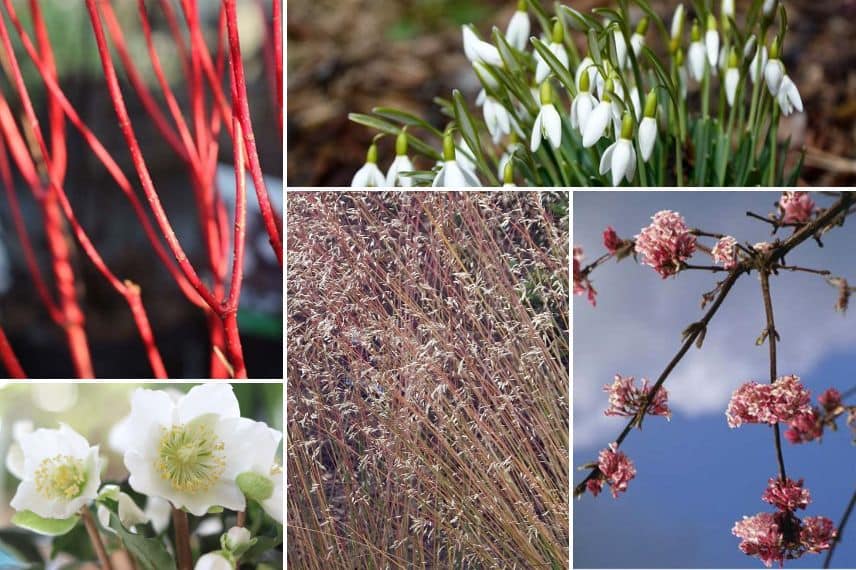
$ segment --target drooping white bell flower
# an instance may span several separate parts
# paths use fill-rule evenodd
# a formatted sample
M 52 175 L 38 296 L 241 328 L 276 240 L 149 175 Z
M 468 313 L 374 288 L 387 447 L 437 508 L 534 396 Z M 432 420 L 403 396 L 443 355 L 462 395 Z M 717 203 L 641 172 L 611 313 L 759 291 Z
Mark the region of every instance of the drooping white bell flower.
M 701 33 L 697 22 L 694 22 L 691 32 L 691 42 L 687 54 L 687 64 L 690 74 L 695 81 L 701 81 L 704 73 L 706 53 L 704 45 L 701 40 Z
M 633 52 L 634 56 L 638 57 L 642 48 L 645 44 L 645 34 L 647 33 L 648 25 L 648 17 L 643 17 L 638 23 L 634 33 L 630 39 L 631 48 Z
M 514 182 L 514 172 L 513 163 L 510 159 L 505 163 L 503 173 L 501 179 L 503 183 L 503 188 L 512 188 L 517 186 Z
M 460 168 L 469 173 L 475 178 L 477 167 L 475 161 L 475 154 L 465 139 L 462 137 L 457 144 L 456 160 Z
M 97 497 L 100 482 L 101 463 L 98 446 L 90 446 L 85 438 L 64 423 L 57 429 L 40 429 L 20 435 L 19 443 L 24 455 L 22 479 L 10 504 L 17 511 L 30 511 L 43 518 L 52 519 L 66 519 L 76 514 Z
M 583 145 L 586 149 L 594 146 L 603 135 L 608 125 L 613 117 L 613 106 L 611 90 L 611 86 L 604 94 L 602 98 L 589 115 L 582 133 Z M 612 79 L 607 82 L 612 84 Z
M 269 428 L 262 423 L 240 417 L 238 402 L 230 385 L 219 383 L 195 386 L 175 403 L 164 391 L 138 389 L 132 394 L 130 422 L 135 438 L 124 454 L 124 463 L 130 474 L 129 484 L 137 492 L 166 499 L 176 508 L 182 508 L 197 516 L 202 516 L 215 506 L 242 512 L 246 506 L 246 501 L 235 480 L 238 474 L 257 461 L 257 442 L 268 435 Z
M 685 13 L 684 5 L 681 2 L 674 11 L 671 21 L 670 32 L 671 46 L 671 51 L 675 51 L 680 45 L 684 27 Z
M 623 121 L 621 135 L 618 140 L 607 148 L 601 158 L 599 169 L 601 175 L 611 172 L 612 186 L 618 186 L 624 177 L 629 183 L 633 180 L 636 164 L 636 156 L 632 141 L 633 122 L 630 113 L 625 113 Z
M 717 27 L 716 19 L 712 14 L 708 14 L 707 25 L 707 29 L 705 35 L 705 45 L 708 62 L 712 71 L 715 72 L 720 53 L 720 39 Z
M 412 162 L 407 155 L 408 145 L 408 141 L 406 131 L 402 130 L 397 136 L 396 141 L 396 156 L 389 168 L 386 177 L 386 186 L 391 187 L 408 187 L 412 186 L 412 180 L 407 176 L 400 175 L 403 172 L 411 172 L 414 170 Z
M 372 143 L 367 152 L 366 162 L 355 174 L 351 183 L 351 187 L 386 187 L 386 179 L 384 175 L 377 165 L 378 152 L 376 143 Z
M 782 113 L 786 116 L 790 115 L 795 110 L 799 112 L 803 112 L 803 103 L 797 87 L 787 74 L 783 78 L 780 85 L 779 91 L 776 97 Z
M 553 102 L 553 94 L 552 87 L 548 81 L 541 85 L 540 100 L 541 98 L 541 108 L 535 120 L 531 136 L 530 149 L 534 154 L 540 147 L 543 139 L 548 139 L 551 145 L 555 149 L 561 145 L 562 131 L 562 127 L 561 118 Z
M 641 100 L 638 87 L 634 85 L 630 91 L 630 97 L 629 97 L 632 109 L 637 120 L 639 121 L 642 110 Z
M 726 93 L 726 97 L 729 107 L 733 107 L 736 95 L 737 88 L 740 80 L 740 73 L 738 67 L 739 64 L 736 52 L 732 50 L 731 54 L 728 57 L 728 67 L 726 70 L 724 80 L 724 85 Z
M 725 22 L 725 18 L 735 18 L 735 0 L 722 0 L 721 7 L 721 14 Z
M 498 162 L 497 175 L 498 179 L 502 180 L 504 176 L 506 164 L 512 159 L 512 155 L 519 149 L 525 148 L 518 140 L 518 136 L 514 131 L 511 135 L 511 139 L 505 151 L 500 158 Z
M 461 167 L 456 158 L 456 151 L 454 141 L 450 132 L 444 136 L 443 144 L 444 148 L 444 161 L 440 169 L 437 173 L 432 184 L 433 187 L 476 187 L 480 186 L 478 179 L 468 170 Z
M 493 97 L 485 95 L 483 102 L 483 113 L 485 122 L 494 144 L 498 144 L 503 137 L 511 132 L 511 116 L 507 109 Z
M 773 13 L 778 4 L 778 0 L 765 0 L 762 7 L 762 11 L 765 16 L 770 17 Z
M 753 84 L 757 82 L 760 76 L 763 76 L 766 64 L 768 60 L 768 52 L 766 46 L 762 46 L 756 50 L 748 69 L 750 78 Z
M 280 431 L 269 428 L 267 433 L 257 439 L 255 443 L 257 447 L 253 463 L 245 466 L 245 470 L 239 474 L 236 480 L 238 485 L 247 497 L 256 500 L 272 518 L 283 525 L 283 497 L 282 493 L 283 471 L 275 456 L 283 435 Z
M 564 45 L 564 30 L 561 23 L 558 21 L 554 24 L 551 42 L 548 47 L 550 51 L 566 69 L 569 65 L 569 59 L 567 51 Z M 535 55 L 537 64 L 536 67 L 535 80 L 537 84 L 541 84 L 551 73 L 551 69 L 548 63 L 541 56 L 536 50 Z
M 586 122 L 593 109 L 597 105 L 597 101 L 590 91 L 590 75 L 587 73 L 578 74 L 579 78 L 577 95 L 572 102 L 570 117 L 571 126 L 576 129 L 581 133 L 584 131 Z
M 5 464 L 7 471 L 17 479 L 23 479 L 24 473 L 24 452 L 20 445 L 20 439 L 23 435 L 31 433 L 34 428 L 33 422 L 29 420 L 18 420 L 13 423 L 12 428 L 12 441 L 7 452 L 5 460 Z
M 509 22 L 505 36 L 509 44 L 520 51 L 524 51 L 529 41 L 531 25 L 529 16 L 527 11 L 526 0 L 519 0 L 517 9 Z
M 478 38 L 476 34 L 470 26 L 462 26 L 463 46 L 466 57 L 473 63 L 479 62 L 496 66 L 501 67 L 503 63 L 498 50 L 495 46 Z
M 638 134 L 638 142 L 641 156 L 643 161 L 646 162 L 650 159 L 656 140 L 658 129 L 656 120 L 657 104 L 656 90 L 652 89 L 646 97 L 644 115 L 639 125 Z
M 581 86 L 583 73 L 588 74 L 588 80 L 589 90 L 596 85 L 597 79 L 599 72 L 590 56 L 587 56 L 581 60 L 575 71 L 575 82 L 577 86 Z
M 623 32 L 619 29 L 613 30 L 613 32 L 616 51 L 616 60 L 619 69 L 624 69 L 627 64 L 627 44 Z
M 785 73 L 785 68 L 783 63 L 779 58 L 779 48 L 778 41 L 774 39 L 769 52 L 769 58 L 764 67 L 764 78 L 769 91 L 772 96 L 777 96 Z

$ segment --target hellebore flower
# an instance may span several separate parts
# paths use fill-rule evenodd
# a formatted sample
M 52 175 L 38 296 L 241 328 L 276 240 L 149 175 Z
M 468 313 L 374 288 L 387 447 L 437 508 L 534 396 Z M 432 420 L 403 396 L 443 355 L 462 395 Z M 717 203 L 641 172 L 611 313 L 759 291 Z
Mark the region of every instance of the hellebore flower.
M 265 424 L 240 417 L 239 405 L 231 386 L 224 384 L 207 384 L 194 387 L 176 402 L 162 391 L 137 389 L 132 396 L 130 421 L 135 438 L 124 455 L 124 462 L 130 474 L 129 483 L 136 492 L 169 500 L 175 508 L 182 508 L 198 516 L 205 515 L 213 506 L 239 511 L 246 509 L 246 499 L 236 483 L 236 476 L 258 461 L 259 442 L 269 435 L 269 429 Z
M 408 187 L 412 186 L 412 182 L 409 177 L 400 175 L 403 172 L 411 172 L 414 170 L 412 162 L 407 155 L 408 143 L 406 132 L 402 130 L 397 137 L 396 142 L 396 157 L 388 170 L 386 177 L 386 185 L 390 187 L 400 186 L 403 187 Z
M 351 183 L 351 187 L 386 187 L 386 179 L 382 172 L 377 165 L 378 152 L 376 143 L 372 143 L 367 153 L 366 163 L 355 173 Z
M 561 145 L 562 129 L 561 119 L 557 110 L 552 101 L 553 99 L 552 88 L 548 81 L 541 85 L 541 108 L 535 120 L 531 137 L 530 148 L 533 153 L 539 149 L 544 138 L 548 139 L 551 145 L 555 149 Z
M 509 22 L 505 36 L 509 44 L 520 51 L 524 51 L 529 40 L 531 26 L 526 4 L 526 0 L 519 0 L 517 9 Z
M 463 44 L 465 55 L 473 63 L 479 62 L 500 67 L 503 63 L 497 48 L 490 43 L 480 40 L 471 27 L 466 25 L 462 26 Z
M 569 58 L 564 43 L 564 30 L 560 21 L 556 21 L 553 28 L 552 36 L 552 40 L 548 47 L 550 51 L 561 63 L 567 69 L 569 65 Z M 535 56 L 537 64 L 536 68 L 535 79 L 536 83 L 540 84 L 550 75 L 551 71 L 550 67 L 536 50 Z
M 437 187 L 477 187 L 481 184 L 470 171 L 460 165 L 456 159 L 456 152 L 454 142 L 451 133 L 447 133 L 444 137 L 444 162 L 434 179 L 432 186 Z
M 101 463 L 98 446 L 91 447 L 85 438 L 63 423 L 58 429 L 38 429 L 30 433 L 22 434 L 19 441 L 24 457 L 22 480 L 10 504 L 17 511 L 30 511 L 43 518 L 54 519 L 68 519 L 97 497 L 100 481 Z
M 636 155 L 632 142 L 633 128 L 632 118 L 629 113 L 625 114 L 619 139 L 607 148 L 601 158 L 599 172 L 602 175 L 611 170 L 612 175 L 612 186 L 618 186 L 624 177 L 630 183 L 635 175 Z
M 219 551 L 213 551 L 205 554 L 198 559 L 194 567 L 194 570 L 234 570 L 235 564 L 228 558 Z
M 276 460 L 276 453 L 283 435 L 280 431 L 265 427 L 268 431 L 259 433 L 259 437 L 255 443 L 257 447 L 252 463 L 245 466 L 245 471 L 239 474 L 236 480 L 239 486 L 246 496 L 257 501 L 272 518 L 283 525 L 283 496 L 282 492 L 283 476 L 282 468 Z
M 18 479 L 23 479 L 24 475 L 24 452 L 20 445 L 20 441 L 21 437 L 32 432 L 34 428 L 32 420 L 18 420 L 13 423 L 12 428 L 12 442 L 9 447 L 5 461 L 5 465 L 9 473 Z

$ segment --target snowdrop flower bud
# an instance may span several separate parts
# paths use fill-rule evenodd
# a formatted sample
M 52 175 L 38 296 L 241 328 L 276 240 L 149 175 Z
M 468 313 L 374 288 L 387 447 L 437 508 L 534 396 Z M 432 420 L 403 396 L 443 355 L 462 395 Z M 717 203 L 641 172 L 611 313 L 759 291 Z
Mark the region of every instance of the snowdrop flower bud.
M 639 22 L 634 33 L 630 38 L 630 42 L 634 55 L 638 57 L 641 50 L 645 43 L 645 36 L 648 26 L 648 17 L 643 17 Z
M 618 29 L 613 30 L 613 35 L 615 46 L 615 52 L 616 60 L 619 69 L 623 69 L 627 63 L 627 46 L 624 35 L 622 30 Z
M 644 162 L 648 161 L 652 153 L 656 139 L 657 133 L 656 113 L 657 111 L 657 101 L 656 90 L 652 89 L 646 97 L 645 103 L 644 116 L 639 126 L 638 140 L 641 156 Z
M 725 74 L 725 88 L 727 101 L 729 106 L 733 107 L 740 76 L 738 65 L 738 59 L 736 51 L 732 50 L 728 58 L 728 67 Z
M 622 124 L 620 138 L 606 149 L 601 158 L 599 173 L 602 175 L 611 170 L 612 175 L 612 186 L 618 186 L 623 177 L 629 182 L 634 178 L 636 162 L 635 150 L 631 141 L 633 132 L 633 119 L 629 113 L 625 113 Z
M 721 7 L 721 14 L 723 21 L 723 26 L 725 26 L 728 18 L 734 18 L 735 14 L 735 4 L 734 0 L 722 0 Z
M 782 112 L 786 116 L 790 115 L 795 110 L 801 113 L 803 110 L 803 104 L 798 89 L 788 75 L 784 75 L 777 95 L 777 99 Z
M 521 51 L 525 49 L 530 37 L 530 19 L 527 11 L 526 0 L 520 0 L 516 10 L 509 23 L 505 36 L 510 45 Z
M 605 130 L 613 114 L 611 89 L 612 91 L 612 79 L 607 81 L 606 90 L 601 100 L 588 116 L 585 126 L 582 129 L 583 145 L 586 149 L 594 146 L 603 135 Z
M 462 26 L 463 41 L 463 45 L 466 57 L 473 63 L 480 62 L 501 67 L 502 61 L 498 49 L 490 43 L 480 40 L 470 26 Z
M 766 46 L 761 46 L 760 49 L 756 49 L 752 60 L 749 67 L 749 75 L 754 85 L 759 79 L 759 75 L 764 74 L 766 65 L 768 60 L 768 52 Z
M 522 144 L 519 143 L 517 132 L 511 132 L 510 141 L 505 151 L 499 160 L 497 172 L 498 179 L 503 179 L 505 170 L 505 165 L 511 160 L 512 156 L 517 149 L 524 148 Z
M 561 22 L 557 20 L 553 27 L 551 42 L 548 48 L 566 69 L 569 64 L 569 60 L 567 51 L 564 45 L 564 29 Z M 550 67 L 544 59 L 536 52 L 535 56 L 537 61 L 535 79 L 536 83 L 540 84 L 548 77 L 551 72 Z
M 778 4 L 778 0 L 764 0 L 763 4 L 762 9 L 764 16 L 769 17 L 773 14 Z
M 408 140 L 405 130 L 402 130 L 396 138 L 396 156 L 389 169 L 386 176 L 386 186 L 391 187 L 399 186 L 404 187 L 408 187 L 412 186 L 412 182 L 409 177 L 400 175 L 403 172 L 412 172 L 414 169 L 411 161 L 407 155 L 408 145 Z
M 556 108 L 553 104 L 553 92 L 552 87 L 549 82 L 544 82 L 541 87 L 540 97 L 541 101 L 541 108 L 534 124 L 530 145 L 530 149 L 534 153 L 541 147 L 542 139 L 547 138 L 554 149 L 561 145 L 562 129 L 561 119 Z
M 505 164 L 502 178 L 503 180 L 503 187 L 516 187 L 516 184 L 514 182 L 514 176 L 513 163 L 510 159 Z
M 367 152 L 366 162 L 355 174 L 351 183 L 351 187 L 386 187 L 386 179 L 377 165 L 378 152 L 376 143 L 372 143 Z
M 437 174 L 432 184 L 433 187 L 475 187 L 480 186 L 479 182 L 472 173 L 467 170 L 460 167 L 456 159 L 456 153 L 454 141 L 451 133 L 447 132 L 444 136 L 443 143 L 443 148 L 444 162 Z
M 769 54 L 769 59 L 765 65 L 764 70 L 764 76 L 768 89 L 772 96 L 777 96 L 785 73 L 784 65 L 779 58 L 779 48 L 778 41 L 774 40 L 771 46 Z
M 194 567 L 194 570 L 234 570 L 235 564 L 220 551 L 216 551 L 205 554 L 199 558 Z
M 687 59 L 688 66 L 690 73 L 694 80 L 701 81 L 704 71 L 705 49 L 701 41 L 701 33 L 697 22 L 694 22 L 691 32 L 691 42 L 688 50 Z
M 716 18 L 710 13 L 707 20 L 707 30 L 705 36 L 705 43 L 708 61 L 712 69 L 716 68 L 720 50 L 720 40 L 716 25 Z
M 749 37 L 744 45 L 742 55 L 742 64 L 747 65 L 754 60 L 757 53 L 757 38 L 754 34 L 749 36 Z
M 596 99 L 592 95 L 590 91 L 590 75 L 587 73 L 579 74 L 580 80 L 578 83 L 578 93 L 572 102 L 570 120 L 572 127 L 582 133 L 585 127 L 586 122 L 591 112 L 597 103 Z
M 683 29 L 685 16 L 685 12 L 683 4 L 679 4 L 674 13 L 671 22 L 671 30 L 670 52 L 674 53 L 680 46 L 683 33 Z
M 638 87 L 633 85 L 630 92 L 630 102 L 636 119 L 639 121 L 642 110 L 641 100 Z

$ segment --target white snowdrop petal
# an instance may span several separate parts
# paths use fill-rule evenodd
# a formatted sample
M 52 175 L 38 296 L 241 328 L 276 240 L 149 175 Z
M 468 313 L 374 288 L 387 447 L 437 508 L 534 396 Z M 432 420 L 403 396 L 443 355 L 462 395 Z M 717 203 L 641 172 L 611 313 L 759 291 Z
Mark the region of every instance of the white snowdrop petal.
M 601 101 L 595 108 L 589 116 L 584 129 L 583 136 L 583 145 L 586 149 L 592 146 L 601 138 L 606 127 L 610 120 L 612 112 L 610 103 Z

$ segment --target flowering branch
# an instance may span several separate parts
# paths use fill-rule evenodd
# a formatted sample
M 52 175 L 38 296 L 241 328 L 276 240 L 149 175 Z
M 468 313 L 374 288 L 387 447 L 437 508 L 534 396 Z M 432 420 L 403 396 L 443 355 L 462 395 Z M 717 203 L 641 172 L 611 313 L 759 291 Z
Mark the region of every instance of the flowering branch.
M 837 527 L 838 533 L 833 539 L 824 561 L 823 568 L 829 568 L 833 554 L 837 546 L 841 541 L 843 535 L 843 531 L 856 505 L 856 491 L 855 489 Z
M 769 348 L 770 376 L 770 383 L 773 385 L 778 377 L 777 372 L 777 361 L 776 344 L 779 337 L 778 333 L 775 328 L 774 317 L 769 282 L 769 269 L 766 267 L 762 267 L 759 272 L 767 326 L 764 334 L 767 340 Z M 778 422 L 773 424 L 774 441 L 779 471 L 779 476 L 782 481 L 786 481 L 786 473 L 781 443 L 780 431 Z

